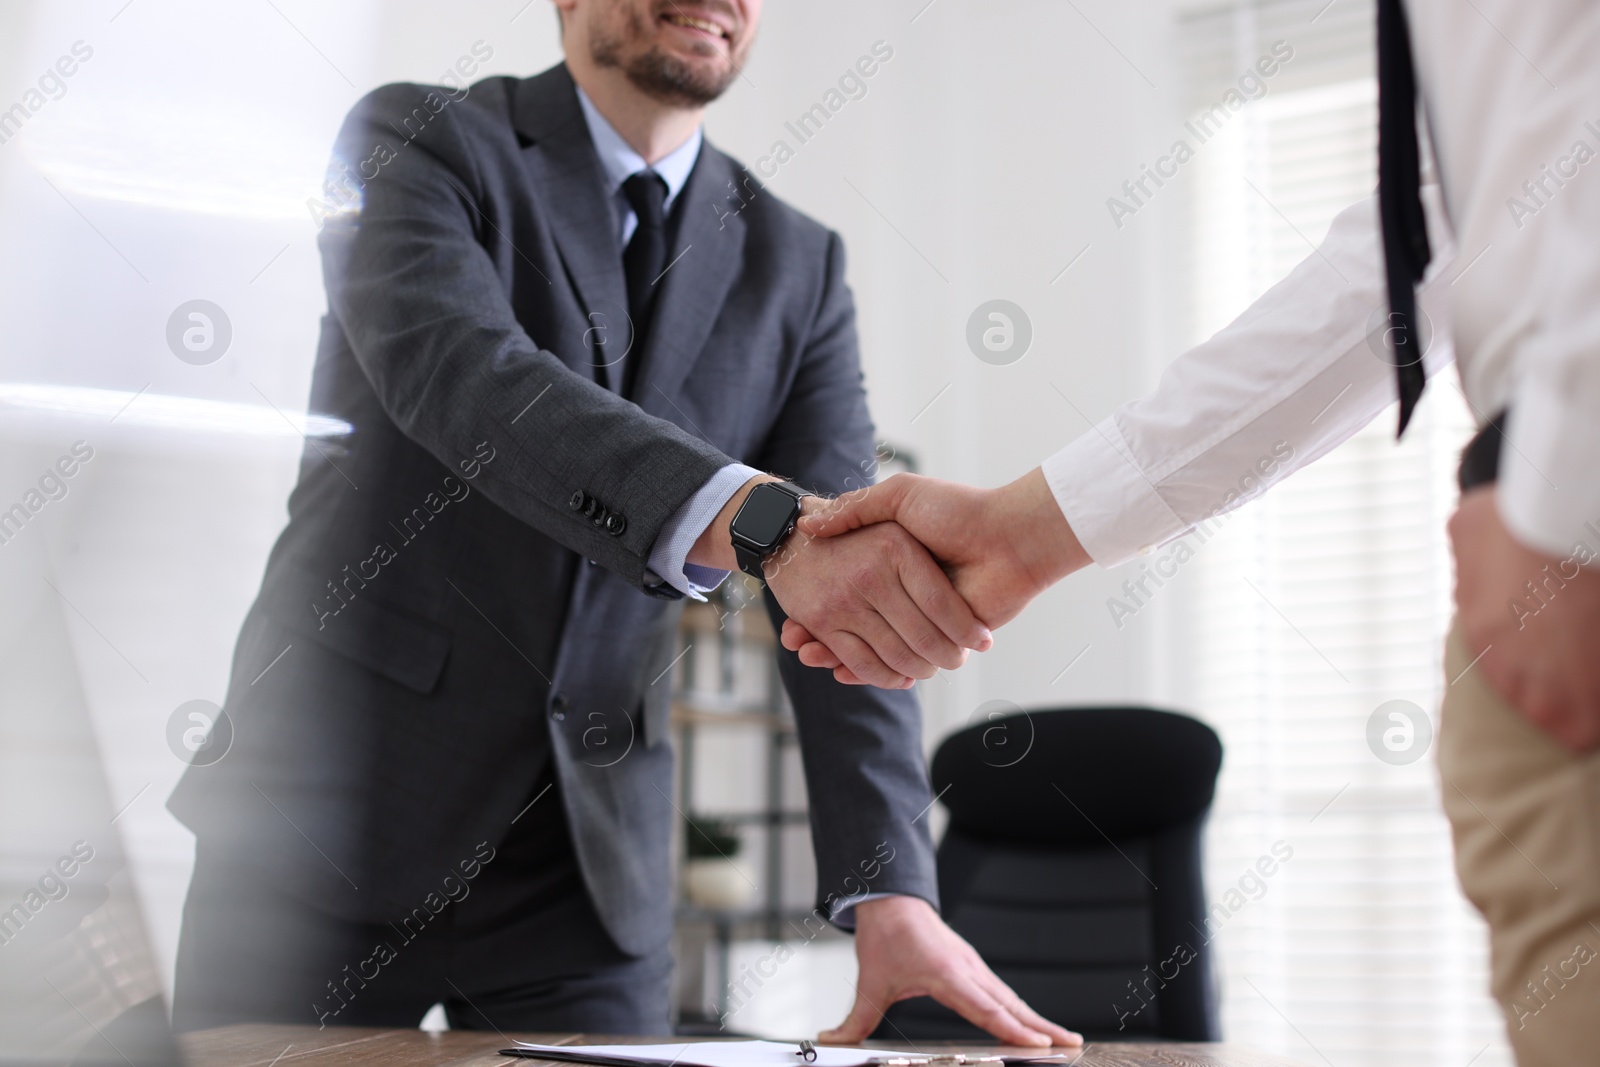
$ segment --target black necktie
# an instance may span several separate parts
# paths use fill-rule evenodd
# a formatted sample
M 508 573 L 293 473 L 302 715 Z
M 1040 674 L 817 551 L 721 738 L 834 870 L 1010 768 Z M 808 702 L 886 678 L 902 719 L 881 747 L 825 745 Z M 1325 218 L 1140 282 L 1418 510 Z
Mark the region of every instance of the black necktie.
M 632 396 L 649 328 L 656 283 L 666 266 L 667 244 L 664 222 L 664 204 L 667 194 L 666 182 L 653 171 L 645 170 L 633 174 L 623 184 L 623 191 L 637 218 L 637 225 L 623 256 L 633 342 L 624 366 L 622 396 Z
M 1416 91 L 1410 39 L 1402 0 L 1377 0 L 1377 34 L 1379 107 L 1379 194 L 1390 312 L 1386 337 L 1390 341 L 1397 374 L 1400 405 L 1398 434 L 1402 436 L 1426 385 L 1421 331 L 1413 328 L 1416 314 L 1415 287 L 1432 257 L 1420 194 L 1420 170 L 1416 115 Z

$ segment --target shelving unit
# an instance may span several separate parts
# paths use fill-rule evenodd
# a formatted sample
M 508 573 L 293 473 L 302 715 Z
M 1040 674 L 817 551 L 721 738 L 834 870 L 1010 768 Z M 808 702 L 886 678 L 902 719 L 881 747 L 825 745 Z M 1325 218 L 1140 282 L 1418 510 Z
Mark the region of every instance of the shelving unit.
M 786 807 L 787 755 L 796 743 L 795 722 L 773 660 L 775 635 L 760 600 L 746 599 L 742 582 L 729 581 L 711 602 L 686 607 L 679 635 L 682 662 L 670 717 L 677 747 L 679 808 L 693 818 L 704 818 L 738 826 L 746 850 L 759 841 L 764 861 L 758 902 L 736 909 L 708 908 L 682 900 L 674 913 L 679 945 L 690 943 L 697 931 L 717 946 L 717 1017 L 726 1014 L 729 977 L 729 947 L 737 936 L 782 940 L 810 913 L 804 909 L 784 907 L 784 829 L 808 826 L 809 816 L 804 807 Z M 764 781 L 758 806 L 734 811 L 706 811 L 697 799 L 695 784 L 702 742 L 709 731 L 753 732 L 761 738 L 764 757 Z

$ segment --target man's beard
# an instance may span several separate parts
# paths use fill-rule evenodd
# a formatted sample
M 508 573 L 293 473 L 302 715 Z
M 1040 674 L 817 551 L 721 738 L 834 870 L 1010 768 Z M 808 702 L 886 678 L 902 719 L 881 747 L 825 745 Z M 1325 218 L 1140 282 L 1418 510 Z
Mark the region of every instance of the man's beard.
M 620 69 L 637 88 L 656 99 L 669 104 L 692 107 L 702 107 L 717 99 L 729 86 L 738 74 L 737 66 L 731 60 L 727 70 L 719 75 L 703 71 L 653 47 L 642 53 L 623 59 L 626 39 L 641 40 L 647 36 L 648 29 L 637 16 L 630 15 L 628 25 L 620 34 L 612 35 L 598 28 L 592 31 L 591 54 L 596 66 Z

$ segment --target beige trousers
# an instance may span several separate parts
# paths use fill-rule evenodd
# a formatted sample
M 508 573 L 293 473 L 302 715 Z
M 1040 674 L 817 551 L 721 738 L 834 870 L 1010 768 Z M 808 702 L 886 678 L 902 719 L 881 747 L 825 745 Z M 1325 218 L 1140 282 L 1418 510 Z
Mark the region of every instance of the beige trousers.
M 1458 629 L 1449 638 L 1446 657 L 1447 690 L 1443 704 L 1437 754 L 1445 809 L 1452 825 L 1457 873 L 1467 896 L 1485 916 L 1490 929 L 1493 994 L 1501 1006 L 1519 1067 L 1595 1067 L 1600 1064 L 1600 751 L 1577 757 L 1520 715 L 1490 689 L 1471 663 Z

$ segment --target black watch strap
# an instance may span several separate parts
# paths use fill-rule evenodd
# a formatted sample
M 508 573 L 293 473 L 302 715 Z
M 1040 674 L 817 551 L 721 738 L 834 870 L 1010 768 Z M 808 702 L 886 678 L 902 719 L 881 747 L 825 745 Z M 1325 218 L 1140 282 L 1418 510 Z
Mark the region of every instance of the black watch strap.
M 765 575 L 762 566 L 766 556 L 759 552 L 736 542 L 733 547 L 738 565 L 740 570 L 764 583 Z
M 764 561 L 775 552 L 793 531 L 801 510 L 800 499 L 815 495 L 790 481 L 764 482 L 753 490 L 779 490 L 794 498 L 795 510 L 786 528 L 774 543 L 763 548 L 756 547 L 740 539 L 736 533 L 732 538 L 732 546 L 740 570 L 761 582 L 766 583 L 766 576 L 763 567 Z

